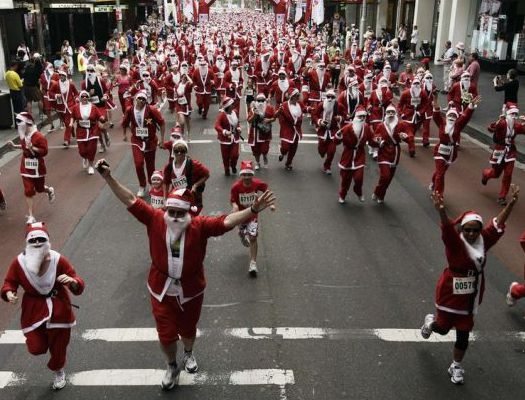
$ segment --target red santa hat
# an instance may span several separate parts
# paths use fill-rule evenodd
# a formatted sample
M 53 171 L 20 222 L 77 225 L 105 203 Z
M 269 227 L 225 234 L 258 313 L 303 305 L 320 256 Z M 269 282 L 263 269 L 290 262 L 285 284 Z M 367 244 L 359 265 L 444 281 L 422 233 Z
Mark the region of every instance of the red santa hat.
M 22 112 L 20 113 L 15 115 L 15 118 L 29 125 L 34 125 L 34 120 L 31 114 L 27 112 Z
M 155 170 L 151 176 L 151 180 L 155 179 L 153 178 L 159 178 L 157 179 L 163 180 L 164 178 L 163 171 L 161 170 Z
M 231 98 L 227 96 L 225 96 L 222 101 L 222 109 L 229 107 L 234 104 L 234 99 Z
M 477 212 L 473 211 L 466 211 L 454 220 L 455 224 L 460 223 L 461 227 L 467 223 L 472 221 L 476 221 L 483 225 L 483 220 L 482 218 Z
M 416 85 L 421 85 L 421 82 L 419 78 L 414 78 L 412 81 L 411 85 L 418 84 Z
M 146 91 L 142 90 L 139 90 L 135 95 L 134 99 L 143 98 L 146 102 L 147 100 L 147 95 Z
M 249 160 L 242 160 L 241 163 L 239 174 L 242 175 L 254 175 L 254 168 L 253 161 Z
M 47 228 L 43 222 L 35 222 L 37 223 L 27 224 L 26 229 L 26 242 L 28 242 L 32 239 L 39 238 L 44 238 L 49 241 L 49 234 Z
M 355 116 L 366 116 L 367 114 L 366 109 L 361 105 L 357 107 L 355 112 Z
M 335 91 L 332 89 L 330 89 L 326 91 L 326 96 L 330 96 L 328 95 L 335 97 L 336 95 Z
M 258 93 L 256 97 L 256 100 L 265 101 L 266 99 L 266 97 L 264 93 Z
M 461 78 L 471 78 L 471 76 L 469 72 L 467 71 L 466 71 L 461 74 Z
M 448 116 L 454 114 L 457 119 L 459 116 L 459 114 L 456 108 L 452 107 L 450 107 L 447 111 L 446 116 Z
M 278 71 L 278 75 L 285 74 L 283 75 L 287 76 L 287 72 L 286 72 L 285 68 L 281 67 Z
M 170 192 L 166 200 L 165 207 L 173 207 L 182 209 L 188 211 L 196 212 L 198 208 L 193 205 L 193 196 L 190 190 L 186 189 L 178 189 Z
M 67 76 L 68 74 L 68 70 L 67 66 L 62 66 L 58 69 L 58 73 L 59 75 L 63 75 Z
M 511 102 L 507 102 L 505 106 L 506 110 L 506 114 L 508 115 L 512 114 L 519 113 L 519 110 L 516 104 Z
M 396 114 L 397 112 L 397 110 L 395 106 L 391 104 L 386 108 L 385 112 L 394 111 Z
M 172 149 L 180 145 L 185 147 L 187 152 L 188 148 L 188 145 L 186 141 L 181 138 L 179 138 L 175 140 L 172 145 Z
M 89 93 L 85 90 L 81 90 L 79 93 L 79 98 L 83 96 L 84 95 L 88 97 L 90 97 Z
M 182 129 L 179 125 L 175 125 L 171 130 L 170 133 L 171 138 L 182 139 Z
M 288 91 L 288 98 L 290 98 L 296 95 L 299 95 L 300 93 L 300 91 L 296 88 L 294 88 Z

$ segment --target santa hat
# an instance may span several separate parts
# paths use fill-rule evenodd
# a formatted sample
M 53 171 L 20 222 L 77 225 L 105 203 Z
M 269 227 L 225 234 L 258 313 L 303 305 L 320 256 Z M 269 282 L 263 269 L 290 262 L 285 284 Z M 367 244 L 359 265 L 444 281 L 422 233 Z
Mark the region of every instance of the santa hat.
M 233 65 L 237 65 L 238 67 L 239 63 L 238 60 L 234 59 L 233 60 L 231 63 L 232 67 Z
M 245 174 L 254 175 L 254 168 L 253 161 L 249 160 L 245 160 L 241 161 L 240 171 L 239 174 L 241 175 Z
M 393 111 L 397 113 L 397 110 L 395 106 L 391 104 L 386 108 L 385 112 Z
M 482 218 L 477 212 L 473 211 L 466 211 L 454 220 L 455 225 L 456 224 L 460 223 L 461 227 L 467 223 L 472 221 L 476 221 L 483 225 L 483 220 Z
M 454 114 L 456 117 L 457 119 L 459 116 L 459 114 L 456 108 L 452 107 L 450 108 L 449 108 L 446 114 L 446 116 L 448 116 Z
M 425 80 L 426 79 L 428 78 L 432 79 L 433 77 L 432 73 L 430 71 L 426 71 L 424 75 Z
M 288 95 L 289 98 L 293 97 L 293 96 L 301 94 L 300 93 L 300 91 L 296 88 L 292 88 L 294 89 L 289 90 Z
M 43 222 L 35 222 L 37 223 L 27 224 L 26 229 L 26 242 L 30 242 L 28 241 L 35 238 L 44 238 L 49 241 L 49 234 L 47 228 Z
M 456 48 L 460 50 L 464 50 L 465 48 L 465 46 L 463 42 L 459 42 L 456 44 Z
M 165 207 L 174 207 L 182 209 L 188 211 L 196 212 L 198 208 L 193 205 L 193 196 L 190 190 L 186 189 L 179 189 L 171 191 L 166 200 Z
M 147 95 L 146 91 L 142 90 L 141 90 L 136 93 L 134 98 L 135 100 L 139 98 L 142 98 L 147 101 Z
M 155 179 L 153 178 L 159 178 L 157 179 L 163 180 L 164 178 L 163 171 L 161 170 L 155 170 L 151 176 L 151 180 Z
M 516 113 L 519 113 L 519 110 L 516 104 L 511 102 L 507 102 L 505 106 L 506 108 L 506 114 L 508 115 Z
M 90 96 L 90 94 L 85 90 L 83 90 L 79 92 L 79 98 L 83 96 L 84 95 L 88 96 L 89 98 Z
M 222 101 L 222 108 L 224 109 L 228 107 L 229 107 L 234 104 L 234 99 L 231 98 L 227 96 L 225 96 Z
M 335 97 L 335 95 L 336 95 L 334 90 L 332 89 L 330 89 L 326 91 L 326 96 L 330 95 Z
M 385 63 L 384 67 L 382 68 L 385 69 L 390 69 L 391 71 L 391 65 L 389 63 Z
M 361 105 L 357 107 L 355 111 L 355 116 L 366 116 L 367 114 L 366 109 L 362 106 Z
M 350 77 L 348 76 L 345 78 L 346 84 L 348 87 L 357 86 L 359 83 L 357 77 Z
M 179 145 L 184 146 L 188 151 L 188 145 L 186 141 L 181 138 L 179 138 L 174 141 L 172 145 L 172 149 Z
M 266 100 L 266 97 L 264 93 L 258 93 L 256 97 L 256 100 L 264 100 L 262 101 Z
M 420 79 L 418 78 L 414 78 L 412 81 L 411 85 L 417 84 L 420 85 L 421 83 Z
M 182 138 L 182 129 L 179 125 L 175 125 L 171 130 L 170 132 L 170 136 L 174 138 Z
M 58 69 L 58 73 L 59 75 L 63 75 L 67 76 L 68 75 L 68 71 L 67 66 L 63 66 Z
M 461 74 L 461 78 L 470 78 L 471 76 L 469 72 L 466 71 Z
M 282 67 L 278 70 L 278 75 L 283 74 L 286 76 L 287 74 L 286 70 Z
M 34 120 L 31 114 L 27 112 L 22 112 L 20 113 L 15 115 L 15 118 L 22 121 L 23 122 L 30 125 L 34 125 Z
M 121 63 L 119 68 L 121 69 L 125 69 L 127 73 L 128 71 L 129 73 L 129 66 L 127 64 L 123 63 Z

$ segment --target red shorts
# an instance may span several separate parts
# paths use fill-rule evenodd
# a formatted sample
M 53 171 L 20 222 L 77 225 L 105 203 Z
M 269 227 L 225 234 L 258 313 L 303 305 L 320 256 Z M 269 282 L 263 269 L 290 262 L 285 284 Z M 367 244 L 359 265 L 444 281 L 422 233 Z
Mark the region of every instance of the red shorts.
M 180 336 L 186 338 L 195 338 L 197 330 L 196 326 L 200 317 L 204 295 L 202 294 L 197 297 L 187 302 L 182 305 L 183 311 L 176 297 L 172 296 L 165 296 L 161 303 L 152 296 L 151 297 L 152 310 L 156 323 L 156 327 L 159 339 L 162 345 L 168 345 L 178 340 Z
M 435 322 L 439 328 L 447 330 L 454 328 L 457 330 L 462 331 L 471 332 L 473 328 L 474 324 L 474 320 L 473 315 L 463 315 L 446 312 L 438 309 Z
M 35 196 L 36 192 L 41 193 L 45 191 L 45 177 L 31 178 L 27 178 L 29 177 L 22 176 L 23 183 L 24 189 L 24 195 L 27 197 L 31 197 Z

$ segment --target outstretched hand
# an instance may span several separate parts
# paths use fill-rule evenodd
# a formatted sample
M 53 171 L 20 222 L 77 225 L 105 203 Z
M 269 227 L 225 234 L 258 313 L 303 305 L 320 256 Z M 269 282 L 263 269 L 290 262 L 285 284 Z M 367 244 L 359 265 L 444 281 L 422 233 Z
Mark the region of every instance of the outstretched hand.
M 520 189 L 518 185 L 514 184 L 511 184 L 510 189 L 510 194 L 513 201 L 515 202 L 518 200 L 519 196 Z
M 471 100 L 471 104 L 475 105 L 475 106 L 479 105 L 482 99 L 483 98 L 479 95 L 475 97 Z
M 445 206 L 444 199 L 442 194 L 436 191 L 435 191 L 431 193 L 431 198 L 434 204 L 434 206 L 436 209 L 436 210 L 440 211 L 444 210 Z
M 101 159 L 96 162 L 95 167 L 99 173 L 103 178 L 107 178 L 111 175 L 111 171 L 109 163 L 104 159 Z
M 268 190 L 267 190 L 255 200 L 252 206 L 255 211 L 258 212 L 262 211 L 268 207 L 273 211 L 274 209 L 275 211 L 275 205 L 276 198 L 273 192 Z

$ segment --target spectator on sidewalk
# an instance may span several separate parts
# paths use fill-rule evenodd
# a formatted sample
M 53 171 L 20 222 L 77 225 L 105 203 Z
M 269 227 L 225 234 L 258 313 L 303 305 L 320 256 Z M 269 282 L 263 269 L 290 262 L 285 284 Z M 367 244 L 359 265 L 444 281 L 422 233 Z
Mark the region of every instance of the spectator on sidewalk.
M 519 85 L 518 74 L 516 69 L 511 69 L 507 72 L 506 79 L 501 76 L 496 76 L 493 81 L 494 87 L 496 91 L 504 91 L 504 105 L 510 102 L 518 105 L 518 95 Z
M 40 90 L 39 84 L 40 84 L 39 80 L 42 73 L 44 69 L 39 53 L 34 53 L 26 66 L 24 73 L 24 91 L 25 97 L 27 101 L 27 111 L 32 114 L 32 103 L 34 102 L 38 103 L 39 108 L 41 114 L 43 110 L 42 101 L 42 94 Z
M 69 75 L 73 75 L 73 50 L 71 46 L 70 45 L 68 40 L 64 40 L 61 49 L 61 54 L 64 61 L 64 63 L 66 63 L 68 67 L 68 71 Z
M 443 93 L 447 93 L 450 89 L 449 78 L 449 74 L 452 66 L 453 58 L 455 53 L 450 40 L 446 40 L 444 51 L 441 57 L 438 61 L 443 62 L 443 82 L 444 86 L 442 92 Z
M 414 59 L 416 55 L 416 50 L 419 39 L 419 34 L 418 30 L 417 25 L 414 25 L 411 35 L 411 42 L 410 40 L 411 45 L 410 50 L 411 59 Z
M 25 42 L 21 42 L 19 46 L 17 48 L 17 57 L 19 57 L 21 61 L 25 62 L 29 60 L 30 53 L 30 49 L 26 46 Z
M 472 52 L 469 56 L 469 64 L 466 71 L 470 73 L 472 82 L 477 85 L 478 83 L 479 78 L 480 74 L 480 65 L 478 61 L 479 57 L 477 52 Z
M 451 88 L 454 83 L 458 82 L 461 76 L 465 71 L 464 66 L 462 59 L 458 58 L 456 58 L 453 63 L 449 75 L 449 88 Z
M 24 86 L 19 74 L 19 62 L 13 61 L 4 76 L 4 80 L 5 79 L 10 91 L 10 95 L 13 106 L 13 112 L 16 114 L 23 112 L 26 108 L 26 103 L 24 94 L 22 90 Z
M 407 30 L 405 25 L 401 24 L 398 30 L 398 38 L 401 54 L 405 54 L 407 47 Z

